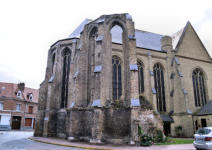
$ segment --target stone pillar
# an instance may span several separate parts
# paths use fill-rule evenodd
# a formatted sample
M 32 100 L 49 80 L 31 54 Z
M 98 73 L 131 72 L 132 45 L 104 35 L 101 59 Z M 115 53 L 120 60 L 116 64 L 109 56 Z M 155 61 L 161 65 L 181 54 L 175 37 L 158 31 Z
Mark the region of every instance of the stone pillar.
M 57 59 L 58 61 L 58 53 L 56 52 L 55 58 L 55 62 L 52 70 L 51 67 L 50 67 L 52 62 L 50 61 L 52 60 L 51 57 L 53 55 L 49 54 L 49 55 L 47 68 L 49 68 L 51 68 L 49 69 L 53 71 L 49 71 L 48 74 L 49 74 L 46 79 L 48 81 L 46 82 L 47 86 L 46 100 L 46 104 L 44 120 L 43 135 L 45 137 L 47 137 L 49 133 L 49 129 L 50 117 L 51 114 L 55 112 L 51 110 L 50 106 L 52 102 L 50 101 L 54 100 L 52 98 L 54 97 L 53 93 L 54 85 L 56 78 L 55 80 L 56 76 L 55 78 L 56 70 L 58 69 L 57 65 L 58 63 Z M 59 48 L 59 44 L 57 44 L 57 49 Z
M 79 67 L 78 76 L 77 74 L 76 90 L 78 91 L 76 95 L 76 106 L 85 107 L 88 105 L 87 102 L 87 92 L 88 74 L 88 49 L 89 49 L 87 31 L 87 25 L 86 27 L 85 25 L 84 30 L 80 37 L 80 42 L 81 40 L 82 44 L 80 51 L 79 63 L 78 61 L 79 65 L 80 63 Z
M 92 139 L 90 139 L 90 143 L 97 144 L 101 144 L 102 142 L 103 126 L 104 120 L 104 116 L 103 112 L 104 113 L 101 109 L 101 108 L 99 109 L 94 109 L 94 126 L 92 128 Z
M 150 78 L 149 82 L 150 88 L 149 92 L 150 91 L 149 95 L 150 93 L 150 101 L 153 107 L 153 110 L 157 112 L 158 111 L 157 109 L 157 105 L 156 94 L 154 90 L 156 90 L 154 84 L 154 78 L 153 67 L 152 60 L 152 56 L 151 52 L 148 52 L 148 69 Z
M 166 103 L 168 107 L 167 106 L 167 111 L 170 111 L 174 109 L 173 104 L 174 106 L 173 102 L 174 86 L 174 82 L 172 81 L 175 81 L 171 79 L 171 77 L 174 72 L 173 62 L 174 56 L 174 52 L 172 46 L 172 38 L 168 36 L 163 36 L 161 39 L 161 46 L 162 50 L 166 51 L 167 53 L 167 58 L 166 62 L 167 66 L 167 77 L 166 79 L 168 83 L 167 85 L 169 86 L 165 90 L 169 92 L 166 92 Z
M 110 31 L 107 31 L 110 33 L 107 33 L 106 27 L 107 28 L 105 24 L 100 24 L 98 28 L 98 36 L 103 36 L 103 39 L 101 43 L 97 44 L 98 47 L 97 48 L 100 52 L 101 50 L 100 57 L 101 61 L 99 61 L 98 63 L 102 62 L 101 63 L 102 67 L 102 69 L 100 77 L 100 83 L 101 81 L 100 89 L 101 89 L 100 93 L 101 105 L 104 106 L 109 102 L 112 101 L 112 45 L 111 40 L 112 42 Z M 100 44 L 102 45 L 99 45 Z
M 124 57 L 126 65 L 125 64 L 126 68 L 127 78 L 125 82 L 125 86 L 128 85 L 129 87 L 130 88 L 125 91 L 125 98 L 128 99 L 128 98 L 131 100 L 128 102 L 128 106 L 131 106 L 131 121 L 130 119 L 131 125 L 131 131 L 130 144 L 134 145 L 138 139 L 138 124 L 136 123 L 138 118 L 138 115 L 140 111 L 139 89 L 138 78 L 138 70 L 136 52 L 136 45 L 135 32 L 134 23 L 131 18 L 132 17 L 126 17 L 126 24 L 128 32 L 127 37 L 124 37 L 124 40 L 128 42 L 124 44 L 123 43 L 124 51 Z M 130 78 L 130 80 L 127 79 Z M 128 96 L 126 95 L 129 95 L 129 98 Z
M 66 138 L 66 121 L 67 113 L 65 109 L 60 109 L 57 113 L 57 137 L 62 138 Z
M 112 60 L 111 53 L 106 47 L 106 43 L 108 39 L 104 28 L 104 24 L 99 24 L 98 29 L 98 36 L 96 37 L 95 52 L 94 57 L 95 63 L 93 71 L 92 69 L 93 79 L 93 86 L 94 90 L 92 98 L 93 103 L 92 104 L 94 111 L 94 125 L 92 128 L 92 139 L 90 139 L 90 143 L 93 143 L 98 144 L 102 143 L 103 126 L 104 120 L 104 113 L 102 109 L 105 106 L 106 102 L 110 96 L 111 93 L 109 91 L 111 87 L 108 86 L 113 83 L 110 84 L 110 78 L 108 78 L 111 68 L 109 70 L 110 65 Z
M 47 99 L 46 107 L 44 121 L 44 125 L 43 136 L 46 137 L 48 136 L 48 129 L 49 119 L 50 113 L 49 115 L 50 109 L 50 98 L 52 93 L 51 92 L 51 86 L 52 85 L 48 84 L 48 88 Z

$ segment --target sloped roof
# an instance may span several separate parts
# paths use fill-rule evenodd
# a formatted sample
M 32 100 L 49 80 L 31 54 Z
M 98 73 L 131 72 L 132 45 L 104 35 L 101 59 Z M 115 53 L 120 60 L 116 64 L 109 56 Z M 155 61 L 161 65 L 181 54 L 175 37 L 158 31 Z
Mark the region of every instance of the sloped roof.
M 212 115 L 212 100 L 210 101 L 199 110 L 195 115 L 199 116 L 204 115 Z
M 144 31 L 138 30 L 136 28 L 135 33 L 136 43 L 136 47 L 144 48 L 153 50 L 158 51 L 162 51 L 161 48 L 161 43 L 160 41 L 163 36 L 163 35 L 158 34 Z M 69 38 L 80 38 L 80 34 L 83 30 L 85 25 L 91 22 L 93 20 L 85 19 L 69 36 Z M 112 41 L 114 43 L 122 44 L 121 31 L 122 33 L 122 31 L 119 26 L 114 26 L 114 27 L 111 31 L 113 36 Z
M 173 49 L 176 49 L 180 42 L 181 42 L 185 32 L 187 28 L 190 23 L 189 21 L 188 21 L 185 27 L 180 30 L 172 35 L 171 34 L 172 40 Z
M 160 114 L 160 116 L 163 122 L 174 122 L 173 118 L 170 116 L 166 114 Z
M 80 38 L 80 34 L 83 30 L 85 25 L 91 22 L 93 20 L 87 19 L 86 19 L 72 32 L 69 36 L 69 38 Z

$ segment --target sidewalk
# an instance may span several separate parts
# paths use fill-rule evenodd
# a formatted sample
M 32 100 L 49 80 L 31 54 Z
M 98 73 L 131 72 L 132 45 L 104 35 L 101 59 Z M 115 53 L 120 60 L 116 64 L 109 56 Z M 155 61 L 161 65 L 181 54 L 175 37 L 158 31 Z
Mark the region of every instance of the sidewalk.
M 92 145 L 87 143 L 77 142 L 70 142 L 64 139 L 51 138 L 37 137 L 30 137 L 31 140 L 48 144 L 52 144 L 61 146 L 70 147 L 86 149 L 101 150 L 136 150 L 195 150 L 193 144 L 184 144 L 172 145 L 158 146 L 144 147 L 140 147 L 125 145 L 118 146 L 110 145 Z

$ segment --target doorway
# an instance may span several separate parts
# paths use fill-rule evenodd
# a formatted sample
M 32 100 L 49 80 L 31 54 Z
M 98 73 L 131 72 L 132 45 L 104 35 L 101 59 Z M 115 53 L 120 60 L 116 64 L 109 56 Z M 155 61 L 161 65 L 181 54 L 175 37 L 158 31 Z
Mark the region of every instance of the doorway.
M 164 122 L 163 125 L 164 133 L 167 137 L 168 136 L 171 134 L 171 127 L 170 122 Z
M 206 119 L 201 119 L 201 123 L 202 127 L 207 127 L 207 124 Z
M 21 117 L 19 116 L 13 116 L 12 119 L 12 129 L 19 130 L 21 126 Z

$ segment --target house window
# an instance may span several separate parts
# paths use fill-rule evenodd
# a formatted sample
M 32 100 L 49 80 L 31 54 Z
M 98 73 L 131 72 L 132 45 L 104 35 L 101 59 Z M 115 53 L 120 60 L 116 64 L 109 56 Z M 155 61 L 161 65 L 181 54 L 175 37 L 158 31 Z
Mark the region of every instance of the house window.
M 2 107 L 4 107 L 3 102 L 0 102 L 0 110 L 1 110 L 5 109 Z
M 62 85 L 61 100 L 61 108 L 63 108 L 67 107 L 68 91 L 69 76 L 70 68 L 71 55 L 71 51 L 67 48 L 64 49 L 63 58 L 63 65 L 62 80 Z
M 18 91 L 16 96 L 20 98 L 21 98 L 21 96 L 22 92 L 20 91 Z
M 121 63 L 120 59 L 116 56 L 115 55 L 112 59 L 113 72 L 112 77 L 113 94 L 113 100 L 117 100 L 121 97 L 122 93 L 122 84 L 121 69 Z
M 33 94 L 32 93 L 28 93 L 27 96 L 28 99 L 32 101 L 33 99 Z
M 29 114 L 33 114 L 33 106 L 29 106 L 28 111 Z
M 21 111 L 21 104 L 16 104 L 16 111 Z
M 164 79 L 164 75 L 162 66 L 158 63 L 156 64 L 155 64 L 153 68 L 154 74 L 154 81 L 156 92 L 157 106 L 157 110 L 160 112 L 166 112 L 166 107 L 165 94 Z
M 144 91 L 144 80 L 143 67 L 142 63 L 139 61 L 137 62 L 138 68 L 138 76 L 139 90 L 139 94 L 142 94 Z
M 194 93 L 195 106 L 203 106 L 207 103 L 206 96 L 205 80 L 203 72 L 199 69 L 198 68 L 194 70 L 192 74 L 193 87 Z
M 33 101 L 31 100 L 33 100 L 33 95 L 31 93 L 29 96 L 29 100 Z

